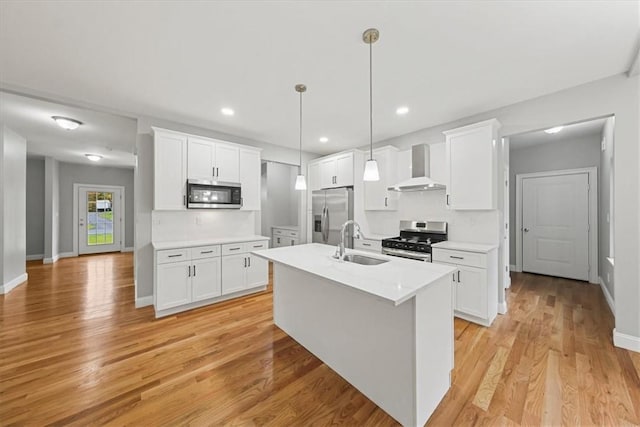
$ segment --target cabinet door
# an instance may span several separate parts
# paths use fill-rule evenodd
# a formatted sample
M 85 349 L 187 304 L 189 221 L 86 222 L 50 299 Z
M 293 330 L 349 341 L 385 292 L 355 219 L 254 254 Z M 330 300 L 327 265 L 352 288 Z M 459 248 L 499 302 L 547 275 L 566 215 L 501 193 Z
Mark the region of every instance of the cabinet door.
M 217 143 L 216 146 L 214 163 L 217 170 L 216 180 L 224 182 L 240 182 L 240 151 L 238 147 L 224 144 L 222 143 Z M 260 173 L 260 171 L 258 167 L 258 177 Z
M 210 179 L 214 176 L 213 163 L 215 152 L 215 143 L 209 140 L 192 137 L 189 137 L 188 142 L 188 167 L 187 169 L 189 178 L 204 179 Z
M 348 153 L 341 155 L 337 156 L 335 160 L 336 164 L 336 171 L 335 186 L 339 187 L 346 186 L 354 186 L 354 170 L 353 165 L 354 161 L 354 157 L 353 153 Z
M 309 165 L 308 170 L 308 187 L 310 191 L 318 190 L 322 188 L 321 175 L 320 167 L 320 163 L 317 162 Z
M 242 210 L 255 211 L 260 210 L 260 197 L 261 175 L 260 151 L 240 149 L 240 178 L 242 198 Z
M 186 136 L 170 133 L 156 132 L 154 139 L 154 209 L 159 210 L 181 210 L 186 209 L 186 178 L 187 156 L 187 140 Z
M 222 256 L 222 294 L 224 295 L 246 289 L 246 284 L 247 254 L 239 254 L 237 255 Z
M 196 260 L 192 261 L 192 274 L 191 278 L 192 290 L 192 301 L 197 301 L 216 297 L 221 295 L 221 257 L 215 257 Z
M 182 262 L 162 264 L 156 266 L 157 271 L 156 288 L 157 293 L 156 298 L 156 305 L 155 309 L 158 311 L 186 304 L 191 302 L 191 287 L 189 273 L 191 264 L 190 261 L 182 261 Z
M 482 318 L 487 318 L 488 314 L 487 287 L 487 273 L 485 269 L 465 266 L 458 266 L 459 270 L 459 277 L 456 272 L 455 293 L 455 307 L 458 311 Z
M 449 207 L 453 209 L 495 209 L 494 188 L 495 184 L 494 175 L 496 173 L 494 157 L 496 151 L 493 138 L 493 128 L 489 126 L 485 126 L 456 134 L 454 133 L 447 135 L 446 147 L 447 151 L 447 161 L 449 172 L 447 192 Z
M 246 271 L 246 288 L 250 289 L 251 288 L 264 285 L 268 283 L 268 261 L 262 258 L 248 254 L 247 253 L 248 265 Z
M 397 152 L 391 149 L 386 148 L 374 151 L 374 158 L 377 162 L 380 176 L 380 181 L 364 181 L 364 200 L 365 210 L 396 210 L 397 206 L 397 198 L 396 193 L 386 190 L 391 185 L 396 183 Z
M 332 188 L 338 186 L 335 182 L 336 178 L 336 162 L 334 158 L 326 159 L 320 162 L 320 188 Z

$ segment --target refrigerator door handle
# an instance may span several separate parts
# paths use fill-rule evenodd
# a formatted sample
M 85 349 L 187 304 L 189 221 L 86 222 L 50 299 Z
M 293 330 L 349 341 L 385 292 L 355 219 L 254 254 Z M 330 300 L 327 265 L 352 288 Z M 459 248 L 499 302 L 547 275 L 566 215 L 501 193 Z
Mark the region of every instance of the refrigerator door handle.
M 329 234 L 329 210 L 325 205 L 323 208 L 322 216 L 321 221 L 322 235 L 323 243 L 327 243 L 328 242 Z

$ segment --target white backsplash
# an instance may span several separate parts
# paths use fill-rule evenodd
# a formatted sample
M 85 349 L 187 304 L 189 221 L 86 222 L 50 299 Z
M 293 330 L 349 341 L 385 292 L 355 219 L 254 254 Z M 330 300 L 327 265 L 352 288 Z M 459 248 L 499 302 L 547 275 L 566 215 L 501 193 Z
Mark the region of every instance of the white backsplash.
M 152 241 L 159 242 L 181 240 L 195 240 L 211 238 L 238 237 L 259 234 L 259 220 L 255 220 L 259 213 L 250 211 L 230 210 L 188 210 L 184 211 L 152 211 Z

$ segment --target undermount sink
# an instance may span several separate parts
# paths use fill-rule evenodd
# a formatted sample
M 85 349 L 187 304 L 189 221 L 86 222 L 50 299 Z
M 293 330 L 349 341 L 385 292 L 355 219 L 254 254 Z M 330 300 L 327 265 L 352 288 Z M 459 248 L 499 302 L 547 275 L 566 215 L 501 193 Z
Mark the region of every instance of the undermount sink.
M 388 260 L 361 255 L 355 254 L 348 254 L 344 256 L 344 261 L 350 262 L 363 265 L 377 265 L 388 262 Z

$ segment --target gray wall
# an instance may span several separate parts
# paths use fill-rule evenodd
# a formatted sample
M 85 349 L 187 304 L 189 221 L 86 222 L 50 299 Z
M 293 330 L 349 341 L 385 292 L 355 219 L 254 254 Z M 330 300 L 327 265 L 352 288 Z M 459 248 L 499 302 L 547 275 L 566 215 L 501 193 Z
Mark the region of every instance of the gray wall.
M 26 255 L 44 256 L 44 236 L 45 184 L 45 162 L 44 158 L 28 158 L 26 165 L 26 193 L 28 196 L 26 200 Z
M 26 273 L 26 201 L 25 197 L 26 183 L 26 140 L 22 137 L 5 126 L 0 124 L 1 129 L 0 144 L 0 165 L 1 178 L 0 182 L 2 201 L 2 212 L 0 234 L 2 242 L 0 273 L 3 287 L 7 283 L 17 279 Z
M 598 229 L 599 233 L 599 274 L 612 298 L 615 299 L 614 278 L 614 267 L 608 262 L 606 258 L 612 255 L 610 245 L 611 233 L 611 229 L 615 229 L 614 218 L 615 220 L 615 212 L 610 212 L 611 192 L 611 187 L 614 183 L 613 178 L 614 172 L 613 167 L 614 143 L 614 128 L 615 118 L 609 118 L 605 124 L 602 136 L 605 146 L 605 150 L 601 152 L 599 176 L 599 225 Z M 607 220 L 608 215 L 610 219 Z
M 523 148 L 517 148 L 517 137 L 511 137 L 509 191 L 510 226 L 510 263 L 515 266 L 516 260 L 516 175 L 521 174 L 591 167 L 600 167 L 600 141 L 602 136 L 598 133 L 578 139 L 561 139 L 554 142 Z
M 87 165 L 59 162 L 60 222 L 60 240 L 59 245 L 60 253 L 73 252 L 73 184 L 87 184 L 121 186 L 125 186 L 125 247 L 133 247 L 134 243 L 134 170 L 127 168 L 105 167 L 93 165 Z
M 297 174 L 298 167 L 275 162 L 263 162 L 262 167 L 262 181 L 264 188 L 261 189 L 262 193 L 261 208 L 262 231 L 263 235 L 271 236 L 271 226 L 286 225 L 298 225 L 298 214 L 299 192 L 294 189 L 295 181 Z

